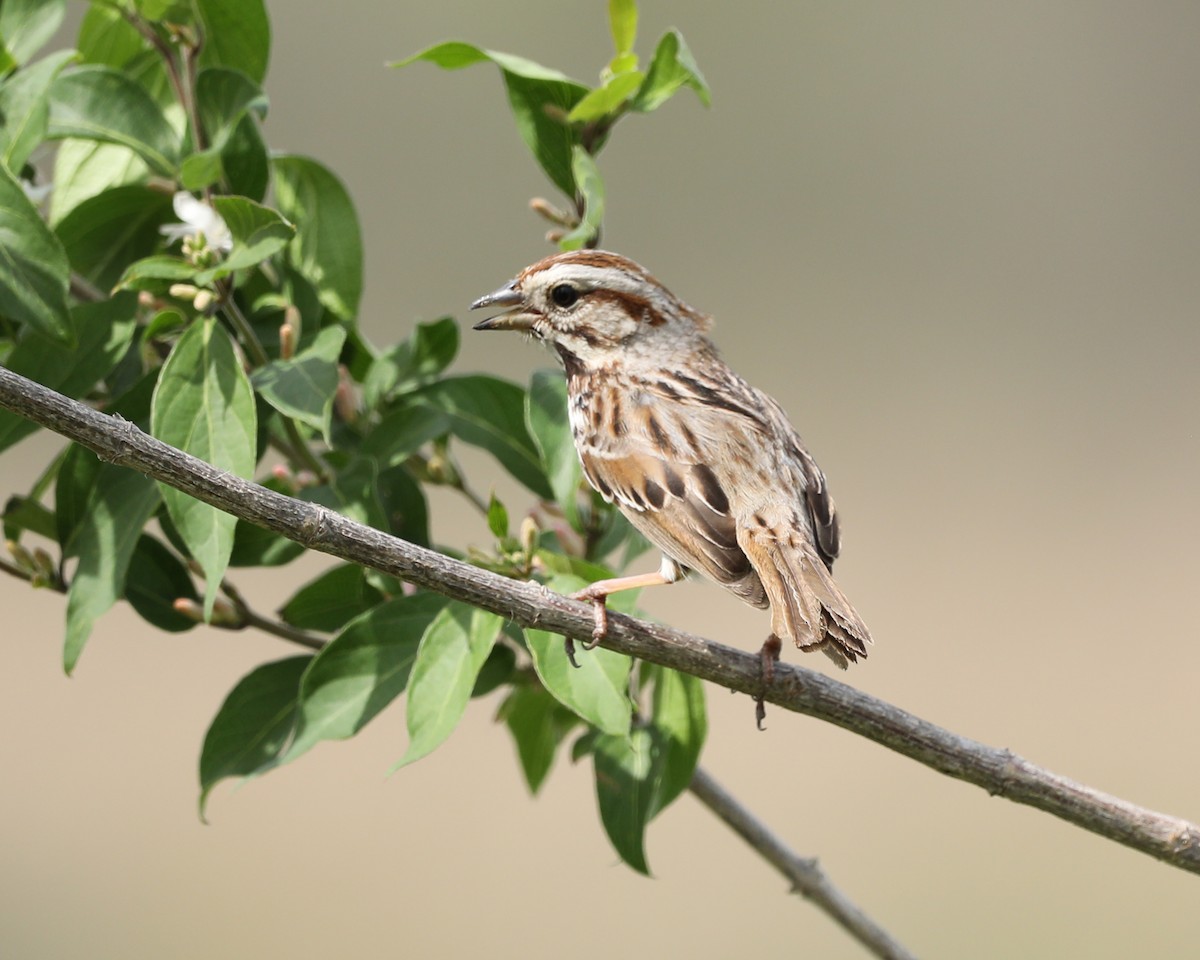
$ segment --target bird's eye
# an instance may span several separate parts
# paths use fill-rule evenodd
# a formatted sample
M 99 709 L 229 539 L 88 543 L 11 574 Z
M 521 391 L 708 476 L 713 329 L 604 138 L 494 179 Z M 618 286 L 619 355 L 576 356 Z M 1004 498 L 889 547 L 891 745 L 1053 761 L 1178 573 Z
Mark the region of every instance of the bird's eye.
M 579 298 L 579 291 L 573 286 L 566 283 L 562 283 L 553 287 L 550 292 L 551 299 L 558 306 L 562 308 L 567 308 L 576 303 Z

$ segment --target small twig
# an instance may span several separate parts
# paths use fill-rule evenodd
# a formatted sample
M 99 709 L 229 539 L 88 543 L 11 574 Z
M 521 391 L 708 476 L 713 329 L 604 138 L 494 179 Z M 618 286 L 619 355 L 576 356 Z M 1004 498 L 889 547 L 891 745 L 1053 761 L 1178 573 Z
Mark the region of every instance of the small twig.
M 697 767 L 689 787 L 694 796 L 791 882 L 793 891 L 809 899 L 875 955 L 886 960 L 915 960 L 914 955 L 892 937 L 831 883 L 815 858 L 802 858 L 792 851 L 759 820 L 730 794 L 703 768 Z
M 198 39 L 197 43 L 187 43 L 184 48 L 184 76 L 186 93 L 182 105 L 187 113 L 192 130 L 196 151 L 204 151 L 208 145 L 208 138 L 201 119 L 196 91 L 197 67 L 202 41 Z
M 238 617 L 237 624 L 225 624 L 214 622 L 208 625 L 218 629 L 235 630 L 254 628 L 313 650 L 322 650 L 327 644 L 327 640 L 278 620 L 274 620 L 259 614 L 250 607 L 239 590 L 228 581 L 223 581 L 220 588 L 232 602 Z M 33 582 L 33 574 L 0 557 L 0 572 L 27 582 Z M 44 583 L 45 587 L 59 593 L 66 594 L 69 585 L 57 578 Z
M 107 299 L 106 294 L 79 273 L 71 272 L 70 277 L 69 288 L 70 294 L 78 300 L 90 302 L 97 302 Z
M 189 96 L 179 68 L 179 63 L 169 44 L 155 31 L 151 25 L 130 9 L 118 7 L 120 14 L 150 45 L 158 54 L 162 61 L 176 98 L 185 111 L 188 109 Z
M 27 582 L 32 581 L 32 574 L 26 571 L 4 559 L 0 557 L 0 571 L 8 575 Z
M 251 324 L 236 302 L 231 284 L 225 281 L 219 281 L 217 285 L 219 298 L 219 308 L 225 315 L 240 339 L 253 367 L 257 368 L 266 365 L 270 359 Z
M 296 500 L 237 477 L 152 438 L 129 422 L 108 416 L 0 367 L 0 405 L 82 444 L 107 461 L 131 467 L 229 513 L 307 546 L 504 616 L 518 623 L 580 639 L 590 637 L 594 622 L 591 606 L 554 593 L 537 584 L 514 581 L 362 525 L 319 505 Z M 779 707 L 830 722 L 949 775 L 987 789 L 989 793 L 1031 806 L 1189 872 L 1200 874 L 1200 826 L 1181 818 L 1144 808 L 1054 773 L 1012 753 L 963 737 L 816 671 L 791 664 L 781 664 L 763 699 Z M 762 693 L 760 657 L 673 628 L 611 613 L 604 647 L 665 666 L 752 696 Z
M 467 484 L 456 462 L 443 455 L 444 467 L 436 471 L 431 468 L 429 458 L 419 453 L 414 453 L 407 458 L 406 464 L 417 473 L 418 478 L 433 485 L 442 486 L 455 491 L 469 501 L 482 516 L 487 517 L 489 507 L 488 502 Z
M 233 604 L 239 620 L 238 624 L 232 625 L 227 629 L 237 629 L 254 628 L 307 648 L 320 651 L 329 641 L 282 621 L 262 616 L 251 608 L 240 591 L 230 581 L 224 580 L 221 584 L 221 590 Z
M 465 498 L 486 518 L 488 514 L 489 506 L 487 501 L 469 486 L 455 464 L 453 481 L 447 485 Z

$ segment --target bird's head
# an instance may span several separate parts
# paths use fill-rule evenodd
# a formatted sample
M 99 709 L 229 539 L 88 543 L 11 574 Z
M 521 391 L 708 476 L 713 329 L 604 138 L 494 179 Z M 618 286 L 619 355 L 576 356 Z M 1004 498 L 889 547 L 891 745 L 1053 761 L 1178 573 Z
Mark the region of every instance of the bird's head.
M 707 343 L 704 333 L 710 322 L 674 296 L 641 266 L 622 256 L 603 251 L 585 250 L 555 254 L 524 269 L 510 283 L 472 303 L 472 309 L 500 307 L 503 311 L 473 326 L 477 330 L 514 330 L 527 333 L 553 347 L 569 371 L 576 366 L 592 370 L 606 365 L 618 357 L 657 356 L 666 358 Z

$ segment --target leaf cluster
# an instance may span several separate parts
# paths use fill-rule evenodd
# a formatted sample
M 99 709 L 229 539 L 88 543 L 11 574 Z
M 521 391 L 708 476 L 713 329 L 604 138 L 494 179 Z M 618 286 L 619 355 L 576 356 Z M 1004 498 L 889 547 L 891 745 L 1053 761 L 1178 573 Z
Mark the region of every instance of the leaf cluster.
M 546 205 L 538 210 L 562 228 L 549 235 L 564 251 L 597 244 L 604 213 L 605 188 L 594 158 L 607 142 L 616 123 L 625 115 L 652 113 L 682 89 L 691 88 L 706 107 L 710 102 L 710 90 L 681 32 L 671 29 L 660 38 L 650 62 L 643 67 L 635 49 L 638 18 L 636 0 L 609 0 L 609 18 L 615 54 L 601 72 L 599 84 L 593 88 L 556 70 L 524 58 L 459 41 L 439 43 L 393 64 L 401 68 L 417 62 L 429 62 L 449 71 L 489 61 L 500 70 L 519 135 L 547 177 L 568 198 L 572 209 L 567 213 Z
M 65 0 L 3 0 L 0 17 L 0 364 L 130 422 L 221 469 L 327 507 L 421 545 L 430 545 L 428 488 L 448 486 L 479 510 L 481 546 L 466 551 L 473 563 L 566 592 L 611 575 L 647 546 L 583 481 L 566 418 L 565 387 L 557 372 L 539 371 L 526 387 L 493 376 L 452 371 L 460 330 L 450 317 L 415 326 L 404 340 L 384 349 L 369 343 L 357 326 L 364 271 L 361 231 L 352 198 L 336 174 L 312 157 L 271 152 L 265 134 L 271 30 L 263 0 L 94 0 L 84 16 L 74 49 L 41 54 L 63 17 Z M 557 638 L 353 565 L 339 565 L 301 586 L 280 610 L 272 630 L 317 650 L 259 666 L 234 686 L 209 728 L 200 757 L 200 811 L 223 778 L 259 776 L 325 741 L 349 738 L 404 693 L 409 740 L 397 768 L 426 756 L 452 734 L 471 698 L 498 691 L 499 709 L 531 791 L 539 790 L 562 747 L 593 762 L 601 820 L 623 860 L 645 872 L 644 828 L 689 784 L 705 735 L 704 693 L 695 679 L 597 648 L 572 669 Z M 66 594 L 64 667 L 74 671 L 98 618 L 122 599 L 158 630 L 184 632 L 203 622 L 234 630 L 264 625 L 230 580 L 237 568 L 290 564 L 302 548 L 72 445 L 47 465 L 29 491 L 8 498 L 2 518 L 14 570 L 35 585 Z M 488 60 L 500 69 L 519 134 L 575 212 L 559 215 L 563 248 L 595 243 L 605 195 L 594 159 L 622 115 L 651 112 L 685 86 L 707 103 L 708 89 L 679 33 L 666 34 L 643 69 L 635 52 L 636 7 L 613 0 L 609 10 L 616 52 L 594 88 L 527 60 L 459 42 L 438 44 L 400 63 L 427 61 L 452 70 Z M 486 503 L 470 486 L 455 455 L 462 444 L 482 449 L 528 493 L 519 518 L 494 496 Z M 0 411 L 0 452 L 8 451 L 36 428 Z

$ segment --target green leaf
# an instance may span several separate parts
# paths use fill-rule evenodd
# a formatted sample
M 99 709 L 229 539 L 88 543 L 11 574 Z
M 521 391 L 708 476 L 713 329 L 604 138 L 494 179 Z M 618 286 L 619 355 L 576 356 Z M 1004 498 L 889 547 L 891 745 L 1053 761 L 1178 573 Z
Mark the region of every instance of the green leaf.
M 361 230 L 353 204 L 343 184 L 330 170 L 310 158 L 293 155 L 273 157 L 275 199 L 282 213 L 299 227 L 289 250 L 289 257 L 300 274 L 313 284 L 323 305 L 341 319 L 350 320 L 356 316 L 362 291 L 363 259 Z
M 415 397 L 446 414 L 450 419 L 452 433 L 464 442 L 488 450 L 512 476 L 540 497 L 551 498 L 553 493 L 542 470 L 540 458 L 526 427 L 524 413 L 525 404 L 524 391 L 517 385 L 497 378 L 481 375 L 445 378 L 424 388 Z
M 28 531 L 54 540 L 56 532 L 55 517 L 53 513 L 32 497 L 11 496 L 5 505 L 3 513 L 3 531 L 6 540 L 18 540 L 20 531 Z
M 85 65 L 59 73 L 51 86 L 48 136 L 55 138 L 73 137 L 119 144 L 133 150 L 158 174 L 173 178 L 178 161 L 179 140 L 160 108 L 142 86 L 115 69 L 98 65 Z
M 196 285 L 207 286 L 215 279 L 227 276 L 235 271 L 255 265 L 281 251 L 293 239 L 295 227 L 274 210 L 244 197 L 213 197 L 212 206 L 227 225 L 234 241 L 232 250 L 219 265 L 197 274 Z
M 260 202 L 266 194 L 270 181 L 270 162 L 267 148 L 257 123 L 251 116 L 247 115 L 238 123 L 222 151 L 222 165 L 230 191 Z
M 644 847 L 645 830 L 656 804 L 656 772 L 661 760 L 660 745 L 653 729 L 639 726 L 627 736 L 601 735 L 596 739 L 593 756 L 597 798 L 602 823 L 611 842 L 623 861 L 640 873 L 649 874 Z
M 584 209 L 579 225 L 560 240 L 560 248 L 565 251 L 579 249 L 593 242 L 598 237 L 603 220 L 605 204 L 605 191 L 604 184 L 593 158 L 582 146 L 575 146 L 572 157 L 572 168 L 579 192 L 584 202 Z
M 493 647 L 478 674 L 470 695 L 472 699 L 484 696 L 501 686 L 512 682 L 517 666 L 517 657 L 512 647 L 506 645 L 498 644 Z
M 439 410 L 420 404 L 411 404 L 402 407 L 386 415 L 381 421 L 365 438 L 362 449 L 364 454 L 376 459 L 384 466 L 401 464 L 426 443 L 449 432 L 451 427 L 451 419 Z
M 385 517 L 386 525 L 384 529 L 399 537 L 421 546 L 430 546 L 428 526 L 428 507 L 422 490 L 404 465 L 397 465 L 378 474 L 378 493 Z
M 153 22 L 160 22 L 167 19 L 177 22 L 190 22 L 191 17 L 186 5 L 186 0 L 133 0 L 134 8 L 141 18 Z
M 48 121 L 50 85 L 56 75 L 74 56 L 73 51 L 59 51 L 7 78 L 0 86 L 0 158 L 10 171 L 21 171 L 33 150 L 45 139 Z
M 641 86 L 645 76 L 641 71 L 630 70 L 612 75 L 602 86 L 591 91 L 574 106 L 567 118 L 572 122 L 586 122 L 600 119 L 618 113 L 626 102 Z M 583 148 L 579 145 L 575 145 L 575 151 Z M 576 185 L 580 184 L 576 174 Z
M 641 112 L 651 112 L 663 104 L 684 86 L 692 88 L 704 106 L 711 106 L 711 96 L 707 84 L 681 34 L 675 30 L 670 30 L 661 38 L 650 66 L 640 89 L 633 100 L 632 109 Z
M 282 762 L 292 761 L 321 741 L 350 738 L 404 690 L 423 634 L 447 601 L 436 594 L 420 594 L 390 601 L 375 607 L 350 623 L 313 661 L 301 682 L 300 707 L 296 735 Z
M 256 461 L 256 413 L 252 389 L 229 337 L 213 318 L 195 322 L 182 336 L 163 365 L 153 397 L 151 423 L 154 436 L 221 469 L 247 479 L 252 476 Z M 168 512 L 190 552 L 203 569 L 206 579 L 205 614 L 208 618 L 232 550 L 235 518 L 164 484 L 161 488 Z
M 143 343 L 148 343 L 158 338 L 175 331 L 186 325 L 187 319 L 180 311 L 172 308 L 158 310 L 142 330 L 141 339 Z
M 219 150 L 209 149 L 189 156 L 182 163 L 180 169 L 180 182 L 184 189 L 195 192 L 217 183 L 225 175 Z
M 26 324 L 53 340 L 74 345 L 75 339 L 67 304 L 67 297 L 70 267 L 62 245 L 49 229 L 19 183 L 7 169 L 0 166 L 0 314 L 16 322 Z
M 136 28 L 123 17 L 118 9 L 93 1 L 84 15 L 80 27 L 76 45 L 84 62 L 102 64 L 118 68 L 123 67 L 148 50 L 148 45 Z
M 379 464 L 370 457 L 356 456 L 346 462 L 333 477 L 330 484 L 302 489 L 300 493 L 301 498 L 322 504 L 343 514 L 358 522 L 380 529 L 386 529 L 387 520 L 380 495 L 379 474 Z
M 492 648 L 502 624 L 500 616 L 457 601 L 452 601 L 437 614 L 423 635 L 412 670 L 408 692 L 407 723 L 410 739 L 408 749 L 393 770 L 419 760 L 433 751 L 452 733 L 465 711 L 478 675 Z
M 184 632 L 196 626 L 196 621 L 179 613 L 172 607 L 176 598 L 198 601 L 199 597 L 185 565 L 174 553 L 154 537 L 144 534 L 137 541 L 125 578 L 125 598 L 140 616 L 159 629 L 169 632 Z
M 157 509 L 159 499 L 152 480 L 131 470 L 110 464 L 100 464 L 86 502 L 70 541 L 70 553 L 80 559 L 70 582 L 67 605 L 67 625 L 63 667 L 68 674 L 73 672 L 96 619 L 108 610 L 123 594 L 127 570 L 142 529 Z
M 617 56 L 626 55 L 633 50 L 636 38 L 638 19 L 638 13 L 636 0 L 609 0 L 609 15 L 610 27 L 614 43 L 614 49 Z
M 171 198 L 139 184 L 112 188 L 81 202 L 57 223 L 55 231 L 64 248 L 73 269 L 101 289 L 110 289 L 123 280 L 122 273 L 130 263 L 156 247 L 160 239 L 159 226 L 170 217 Z
M 603 579 L 608 579 L 616 576 L 616 572 L 607 566 L 576 556 L 562 553 L 552 549 L 537 549 L 536 556 L 548 573 L 556 575 L 568 575 L 588 583 Z M 625 605 L 622 595 L 618 594 L 614 604 Z M 554 536 L 548 533 L 543 536 Z
M 55 537 L 61 548 L 64 560 L 78 556 L 73 543 L 77 531 L 86 519 L 90 498 L 102 465 L 98 458 L 88 450 L 75 444 L 70 444 L 64 454 L 55 479 L 54 503 Z
M 71 310 L 72 324 L 78 331 L 78 345 L 74 349 L 52 342 L 32 333 L 21 338 L 3 364 L 11 370 L 72 398 L 81 397 L 111 371 L 127 350 L 136 330 L 136 295 L 122 294 L 110 300 L 80 305 Z M 0 452 L 38 429 L 35 424 L 7 411 L 0 411 Z
M 280 615 L 285 622 L 302 629 L 330 632 L 341 630 L 349 621 L 383 602 L 383 596 L 367 583 L 362 568 L 351 563 L 333 567 L 302 587 L 280 610 Z
M 222 150 L 238 124 L 249 112 L 264 119 L 270 102 L 257 83 L 238 70 L 219 68 L 209 68 L 201 71 L 196 80 L 196 92 L 197 106 L 210 149 Z
M 339 382 L 338 359 L 347 333 L 338 325 L 321 331 L 314 343 L 292 359 L 273 361 L 253 372 L 250 379 L 258 393 L 279 412 L 307 424 L 320 432 L 329 444 L 333 403 Z
M 262 0 L 195 0 L 195 5 L 204 28 L 204 44 L 200 56 L 201 67 L 222 66 L 240 70 L 256 83 L 261 85 L 266 75 L 270 51 L 271 39 L 269 19 Z
M 392 347 L 374 359 L 363 386 L 364 402 L 368 409 L 375 409 L 386 397 L 427 383 L 448 367 L 458 352 L 460 336 L 457 325 L 452 318 L 447 317 L 428 323 L 419 323 L 411 336 Z
M 185 160 L 181 172 L 185 188 L 195 190 L 223 179 L 227 180 L 232 192 L 256 200 L 262 200 L 269 177 L 269 160 L 256 120 L 266 116 L 268 102 L 260 87 L 239 71 L 220 68 L 209 68 L 202 71 L 197 80 L 197 98 L 202 126 L 208 136 L 208 149 Z M 195 182 L 189 184 L 189 175 Z
M 523 772 L 531 793 L 536 794 L 550 771 L 558 748 L 568 734 L 579 722 L 578 718 L 560 704 L 541 686 L 523 686 L 514 691 L 502 707 L 501 714 L 514 740 Z
M 116 289 L 145 290 L 164 293 L 171 283 L 194 280 L 198 271 L 195 265 L 181 258 L 168 255 L 155 255 L 130 263 L 115 285 Z
M 564 651 L 562 637 L 545 631 L 526 629 L 525 636 L 536 672 L 547 690 L 559 701 L 589 723 L 607 733 L 619 736 L 626 736 L 630 730 L 632 707 L 628 691 L 632 661 L 627 657 L 601 647 L 576 653 L 579 668 L 572 667 Z M 570 576 L 555 576 L 548 585 L 550 589 L 566 594 L 582 589 L 586 584 L 583 580 Z M 630 593 L 617 595 L 610 605 L 613 609 L 629 606 L 635 599 Z
M 0 6 L 0 37 L 7 52 L 17 64 L 26 64 L 37 51 L 51 39 L 63 20 L 66 6 L 65 0 L 5 0 Z
M 493 492 L 490 499 L 487 512 L 487 520 L 490 531 L 497 539 L 502 539 L 508 536 L 509 528 L 509 514 L 503 503 L 497 499 Z
M 600 647 L 576 655 L 579 669 L 572 667 L 564 651 L 562 637 L 545 631 L 526 629 L 525 634 L 538 676 L 553 696 L 583 719 L 608 733 L 621 736 L 628 735 L 631 718 L 631 705 L 627 691 L 631 662 L 628 657 Z
M 578 494 L 583 481 L 582 469 L 568 418 L 566 383 L 560 371 L 538 370 L 532 376 L 526 400 L 525 420 L 530 435 L 539 452 L 541 462 L 554 496 L 571 526 L 577 530 L 582 529 L 578 506 Z
M 571 763 L 577 763 L 586 757 L 593 755 L 598 740 L 603 734 L 595 728 L 589 727 L 573 742 L 571 749 Z
M 556 71 L 520 57 L 480 48 L 463 42 L 452 41 L 436 45 L 391 65 L 400 68 L 419 61 L 426 61 L 448 70 L 460 69 L 484 61 L 493 62 L 501 71 L 520 136 L 548 177 L 568 196 L 573 197 L 576 191 L 571 169 L 571 150 L 578 143 L 577 134 L 565 119 L 575 104 L 589 92 L 587 87 Z
M 50 196 L 50 223 L 58 223 L 72 210 L 85 200 L 112 188 L 141 181 L 148 175 L 148 168 L 135 152 L 118 145 L 87 140 L 68 138 L 59 142 L 52 180 L 54 188 Z
M 655 667 L 653 673 L 655 678 L 652 705 L 654 728 L 662 734 L 660 739 L 662 762 L 659 766 L 659 782 L 651 817 L 655 816 L 686 790 L 691 782 L 707 733 L 707 723 L 703 683 L 698 678 L 663 667 Z
M 298 691 L 302 676 L 313 660 L 312 656 L 297 656 L 259 666 L 242 679 L 228 695 L 208 729 L 201 754 L 199 772 L 201 791 L 199 800 L 200 816 L 204 817 L 208 796 L 217 782 L 228 777 L 250 777 L 276 766 L 298 717 Z

